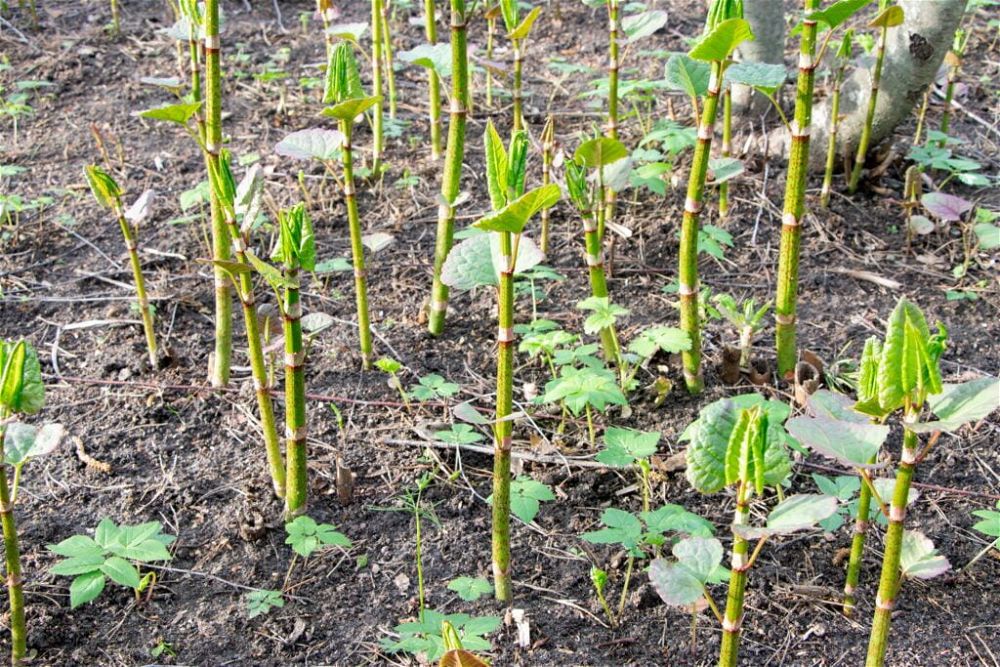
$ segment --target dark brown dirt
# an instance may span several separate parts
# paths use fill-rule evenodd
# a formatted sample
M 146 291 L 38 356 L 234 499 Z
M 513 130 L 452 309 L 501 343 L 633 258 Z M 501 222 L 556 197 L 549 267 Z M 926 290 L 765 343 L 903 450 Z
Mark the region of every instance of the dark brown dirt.
M 104 3 L 39 3 L 45 31 L 31 31 L 25 15 L 9 17 L 32 40 L 29 46 L 0 31 L 9 70 L 0 71 L 2 84 L 31 79 L 52 82 L 31 99 L 36 113 L 19 121 L 17 142 L 3 120 L 3 162 L 31 170 L 2 184 L 6 194 L 53 197 L 52 204 L 0 229 L 0 336 L 26 336 L 38 347 L 50 384 L 45 419 L 61 421 L 111 473 L 87 468 L 69 444 L 27 470 L 17 513 L 24 554 L 30 644 L 40 665 L 318 665 L 415 664 L 380 652 L 378 640 L 417 611 L 413 521 L 406 513 L 386 512 L 425 470 L 442 470 L 425 496 L 440 523 L 425 522 L 424 565 L 430 606 L 451 612 L 503 613 L 491 600 L 464 603 L 445 587 L 456 576 L 489 574 L 489 456 L 386 443 L 386 439 L 419 441 L 413 426 L 443 417 L 440 406 L 404 412 L 382 374 L 359 372 L 349 274 L 332 274 L 307 286 L 305 304 L 341 320 L 312 345 L 307 387 L 320 397 L 310 403 L 311 517 L 335 524 L 355 541 L 349 553 L 333 551 L 293 564 L 269 489 L 245 368 L 237 368 L 231 393 L 203 388 L 213 312 L 201 217 L 178 223 L 177 195 L 202 180 L 202 164 L 193 144 L 178 132 L 137 119 L 132 112 L 168 101 L 139 77 L 172 75 L 178 65 L 172 44 L 155 32 L 169 23 L 163 2 L 125 2 L 123 38 L 106 36 Z M 830 211 L 815 210 L 806 227 L 801 284 L 802 344 L 829 361 L 858 354 L 864 338 L 880 330 L 897 297 L 905 294 L 949 326 L 952 340 L 944 368 L 949 378 L 1000 372 L 996 254 L 977 256 L 963 285 L 981 284 L 978 301 L 946 301 L 951 267 L 961 260 L 961 239 L 939 234 L 918 240 L 914 255 L 904 253 L 900 196 L 909 126 L 899 129 L 885 173 L 857 198 L 836 197 Z M 609 569 L 616 600 L 625 559 L 579 540 L 609 504 L 637 510 L 638 497 L 617 493 L 632 481 L 609 471 L 527 463 L 523 472 L 554 486 L 559 500 L 544 504 L 534 529 L 513 529 L 516 607 L 524 609 L 532 627 L 532 648 L 517 649 L 512 625 L 493 636 L 496 665 L 709 665 L 716 659 L 719 631 L 707 613 L 700 616 L 692 651 L 690 617 L 666 608 L 638 574 L 621 629 L 605 628 L 588 579 L 592 562 Z M 373 257 L 369 280 L 379 353 L 397 357 L 412 370 L 405 383 L 434 371 L 463 386 L 461 396 L 488 408 L 493 384 L 491 295 L 457 295 L 445 336 L 431 341 L 419 317 L 429 288 L 439 167 L 419 155 L 426 129 L 422 74 L 400 70 L 401 117 L 413 124 L 389 146 L 390 171 L 381 187 L 363 188 L 360 204 L 367 230 L 391 232 L 396 243 Z M 835 603 L 844 575 L 834 556 L 850 539 L 844 528 L 833 535 L 807 534 L 768 545 L 750 579 L 742 665 L 857 665 L 863 660 L 881 549 L 880 535 L 869 542 L 857 623 L 841 617 Z M 288 33 L 279 32 L 269 3 L 227 2 L 225 125 L 234 154 L 260 153 L 274 205 L 286 205 L 301 195 L 294 182 L 299 165 L 273 155 L 273 146 L 287 131 L 318 124 L 317 91 L 302 91 L 299 76 L 318 76 L 323 40 L 296 27 L 309 2 L 280 3 Z M 997 665 L 1000 558 L 995 551 L 967 572 L 905 587 L 893 626 L 889 665 Z M 92 529 L 104 515 L 126 524 L 158 519 L 177 539 L 174 557 L 148 601 L 136 605 L 128 591 L 111 585 L 96 602 L 70 612 L 66 578 L 47 574 L 54 559 L 44 546 Z M 1000 498 L 1000 434 L 995 418 L 959 438 L 946 438 L 917 473 L 920 480 L 946 489 L 926 489 L 909 522 L 929 534 L 958 571 L 983 547 L 969 513 Z M 621 218 L 636 234 L 616 246 L 612 298 L 632 310 L 622 333 L 626 339 L 647 324 L 677 322 L 672 296 L 661 291 L 674 278 L 682 186 L 662 198 L 630 193 L 621 199 Z M 90 201 L 80 169 L 98 158 L 89 132 L 95 122 L 124 159 L 117 173 L 134 196 L 149 186 L 161 193 L 155 217 L 141 231 L 145 273 L 158 310 L 158 335 L 173 354 L 169 367 L 154 371 L 145 365 L 141 329 L 131 321 L 129 275 L 119 231 Z M 713 289 L 766 300 L 773 294 L 784 166 L 748 155 L 749 172 L 734 185 L 735 211 L 723 225 L 735 239 L 723 262 L 704 261 L 705 283 Z M 556 56 L 598 67 L 603 61 L 602 15 L 565 1 L 538 24 L 528 66 L 529 126 L 539 131 L 551 98 L 564 147 L 575 147 L 579 132 L 600 121 L 576 97 L 588 76 L 572 75 L 556 88 L 544 61 Z M 975 24 L 962 104 L 994 124 L 991 130 L 958 112 L 952 133 L 968 141 L 961 151 L 997 173 L 997 49 L 981 14 Z M 706 331 L 707 393 L 695 399 L 676 389 L 661 408 L 639 391 L 628 418 L 612 409 L 606 422 L 662 431 L 661 454 L 680 452 L 677 436 L 704 403 L 738 390 L 722 386 L 713 367 L 732 333 L 716 322 Z M 562 206 L 554 212 L 555 247 L 548 260 L 567 280 L 546 285 L 538 313 L 581 331 L 576 302 L 587 294 L 576 219 Z M 321 259 L 348 254 L 342 201 L 316 169 L 306 169 Z M 728 495 L 699 496 L 676 471 L 656 475 L 655 496 L 711 518 L 724 534 L 732 503 Z M 487 115 L 480 109 L 470 126 L 465 178 L 472 200 L 460 209 L 466 222 L 486 207 L 479 140 Z M 642 47 L 677 51 L 702 22 L 699 2 L 672 2 L 669 25 Z M 250 621 L 240 586 L 286 590 L 286 607 Z M 251 76 L 287 47 L 285 111 L 277 111 L 282 85 L 257 83 Z M 353 504 L 337 503 L 334 481 L 337 456 L 358 475 Z M 566 454 L 589 454 L 584 430 L 572 426 L 556 445 Z M 521 358 L 516 391 L 547 380 L 540 368 Z M 423 41 L 401 8 L 397 50 Z M 518 428 L 518 448 L 552 452 L 527 425 Z M 261 539 L 245 541 L 239 528 L 257 516 L 269 524 Z M 816 457 L 797 467 L 795 487 L 810 489 Z M 660 77 L 662 60 L 633 57 L 646 76 Z M 868 271 L 901 284 L 891 289 L 846 272 Z M 997 193 L 955 189 L 997 209 Z M 365 21 L 366 3 L 353 2 L 342 20 Z M 771 328 L 758 336 L 757 353 L 769 357 Z M 342 432 L 325 403 L 336 403 L 347 422 Z M 238 313 L 236 365 L 246 363 Z M 149 655 L 161 641 L 170 644 L 177 657 Z M 393 185 L 406 174 L 421 179 L 413 189 Z M 682 384 L 675 360 L 663 360 L 674 383 Z M 554 436 L 554 420 L 537 419 L 545 436 Z M 531 301 L 520 299 L 519 318 L 530 319 Z M 680 97 L 673 98 L 679 120 L 689 116 Z M 664 96 L 654 108 L 656 118 L 668 115 Z M 483 25 L 475 23 L 471 40 L 484 42 Z M 9 635 L 1 632 L 0 653 L 9 652 Z M 929 122 L 935 128 L 941 107 L 933 106 Z M 505 127 L 509 112 L 491 114 Z

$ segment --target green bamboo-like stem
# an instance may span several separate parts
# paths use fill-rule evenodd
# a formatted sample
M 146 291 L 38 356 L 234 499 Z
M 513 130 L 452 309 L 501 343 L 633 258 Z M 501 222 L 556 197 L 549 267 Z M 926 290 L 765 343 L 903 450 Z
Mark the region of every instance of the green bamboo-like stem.
M 389 112 L 390 118 L 395 119 L 397 114 L 397 97 L 396 80 L 394 70 L 394 61 L 389 13 L 389 2 L 392 0 L 381 0 L 382 4 L 382 14 L 381 27 L 383 35 L 383 64 L 385 68 L 385 72 L 389 96 Z
M 486 56 L 487 61 L 492 62 L 494 53 L 494 49 L 496 28 L 496 19 L 495 15 L 487 15 L 487 33 Z M 491 66 L 485 67 L 486 102 L 486 106 L 491 109 L 493 105 L 493 78 Z
M 205 111 L 204 120 L 204 135 L 206 167 L 209 173 L 219 173 L 220 152 L 222 148 L 221 98 L 221 62 L 219 28 L 219 0 L 206 0 L 204 12 Z M 215 347 L 210 370 L 210 383 L 218 388 L 229 384 L 232 347 L 232 298 L 230 284 L 224 269 L 217 263 L 214 269 L 215 320 Z M 215 262 L 229 261 L 231 257 L 230 243 L 224 217 L 216 189 L 213 187 L 210 197 L 212 251 Z
M 871 87 L 865 122 L 856 152 L 855 159 L 848 186 L 848 193 L 853 194 L 857 191 L 864 166 L 870 141 L 875 114 L 887 42 L 888 26 L 881 27 L 877 45 L 875 66 L 872 74 Z
M 912 146 L 916 147 L 920 145 L 923 134 L 923 130 L 928 109 L 930 102 L 931 87 L 929 87 L 924 91 L 923 99 L 917 118 L 917 124 L 914 132 L 914 136 Z
M 118 4 L 118 0 L 110 0 L 110 4 L 112 19 L 112 34 L 116 35 L 116 36 L 120 34 L 120 13 Z
M 307 465 L 307 424 L 304 369 L 305 351 L 303 346 L 301 321 L 302 313 L 298 283 L 299 270 L 294 259 L 286 258 L 284 273 L 290 284 L 285 289 L 283 311 L 283 330 L 285 342 L 285 401 L 286 475 L 285 520 L 289 521 L 305 512 L 308 492 Z
M 603 246 L 599 234 L 595 213 L 591 211 L 586 211 L 582 213 L 587 263 L 592 296 L 602 298 L 609 298 L 606 276 L 604 269 Z M 615 331 L 613 325 L 600 330 L 600 337 L 605 358 L 610 361 L 618 361 L 620 354 Z M 599 210 L 598 215 L 603 212 Z
M 347 210 L 353 262 L 354 268 L 356 306 L 358 322 L 358 332 L 363 368 L 370 369 L 372 361 L 372 337 L 368 302 L 363 240 L 354 184 L 352 137 L 352 120 L 339 120 L 340 130 L 344 137 L 344 143 L 342 147 L 343 173 L 343 192 Z
M 750 564 L 748 557 L 749 543 L 734 531 L 731 564 L 731 573 L 723 622 L 723 633 L 718 667 L 737 667 L 741 628 L 743 617 L 743 606 L 748 571 Z M 749 502 L 747 485 L 741 481 L 737 489 L 737 498 L 733 526 L 747 526 L 749 522 Z
M 115 211 L 125 242 L 129 257 L 135 283 L 137 304 L 141 315 L 149 358 L 152 369 L 157 369 L 157 347 L 153 317 L 149 303 L 137 247 L 137 242 L 131 226 L 119 205 Z
M 692 343 L 690 350 L 681 353 L 685 383 L 690 393 L 699 393 L 703 387 L 701 368 L 701 342 L 698 300 L 698 264 L 697 241 L 701 213 L 703 206 L 703 195 L 717 114 L 724 63 L 716 61 L 711 63 L 711 78 L 704 102 L 687 190 L 681 229 L 679 269 L 679 287 L 681 318 L 681 328 L 688 333 Z
M 10 611 L 11 648 L 11 666 L 16 667 L 21 664 L 26 655 L 26 629 L 20 552 L 15 520 L 5 466 L 0 463 L 0 523 L 2 527 L 4 542 L 6 578 Z M 0 419 L 5 419 L 10 416 L 6 409 L 0 409 Z M 0 424 L 0 442 L 2 442 L 6 429 Z
M 459 193 L 466 132 L 468 89 L 467 20 L 465 0 L 451 0 L 451 20 L 452 89 L 450 103 L 450 119 L 444 169 L 441 188 L 441 200 L 439 204 L 432 291 L 428 316 L 428 330 L 433 335 L 439 335 L 443 332 L 448 303 L 449 289 L 441 280 L 441 270 L 453 244 L 455 210 L 454 203 Z
M 555 124 L 554 117 L 550 115 L 547 120 L 541 135 L 542 149 L 542 186 L 551 184 L 551 172 L 554 160 L 555 146 Z M 549 229 L 550 211 L 546 207 L 541 213 L 541 226 L 539 247 L 543 254 L 547 254 L 549 249 Z
M 948 55 L 948 59 L 951 63 L 948 74 L 944 105 L 939 129 L 942 134 L 947 134 L 950 127 L 950 119 L 955 87 L 958 78 L 961 65 L 961 59 L 964 54 L 965 42 L 965 30 L 958 29 L 956 33 L 952 50 Z M 943 147 L 946 143 L 942 140 L 938 142 L 938 147 Z
M 723 94 L 723 114 L 722 145 L 721 156 L 726 159 L 732 155 L 732 89 L 730 86 Z M 718 205 L 720 218 L 724 218 L 728 215 L 729 207 L 729 184 L 727 180 L 719 185 L 719 200 Z
M 836 164 L 836 144 L 840 120 L 839 116 L 841 88 L 844 76 L 845 67 L 842 63 L 838 68 L 834 79 L 831 100 L 831 111 L 829 123 L 827 154 L 824 177 L 821 193 L 821 206 L 826 209 L 829 205 L 832 189 L 833 171 Z
M 431 156 L 434 161 L 440 159 L 442 151 L 442 136 L 440 77 L 433 68 L 428 68 L 429 105 Z M 433 0 L 425 0 L 424 6 L 425 24 L 425 33 L 428 43 L 432 45 L 437 44 L 436 14 Z
M 887 532 L 879 586 L 867 655 L 865 663 L 866 667 L 881 667 L 884 663 L 892 614 L 899 589 L 901 576 L 900 561 L 907 501 L 917 459 L 918 434 L 904 426 L 904 435 L 901 462 L 897 470 Z M 907 409 L 906 420 L 916 420 L 919 410 Z
M 620 32 L 620 16 L 618 0 L 608 0 L 609 30 L 609 54 L 608 77 L 609 84 L 608 103 L 608 117 L 605 134 L 609 138 L 618 140 L 618 101 L 620 58 L 619 38 Z M 617 193 L 610 188 L 606 188 L 604 195 L 604 220 L 605 224 L 614 218 Z M 602 224 L 601 237 L 603 242 L 604 229 Z
M 509 418 L 512 410 L 513 364 L 515 337 L 513 326 L 514 295 L 513 290 L 515 262 L 511 232 L 501 232 L 500 250 L 502 270 L 499 277 L 498 298 L 497 400 L 496 404 L 495 447 L 493 478 L 492 525 L 492 563 L 496 598 L 501 601 L 509 602 L 512 598 L 510 568 L 510 472 L 513 422 Z
M 842 612 L 845 616 L 852 617 L 855 606 L 856 598 L 855 593 L 860 580 L 860 573 L 866 536 L 868 528 L 872 495 L 870 486 L 862 480 L 859 496 L 846 578 L 844 587 Z M 877 457 L 873 457 L 868 463 L 875 463 Z
M 805 199 L 807 179 L 814 86 L 817 25 L 815 21 L 804 20 L 801 36 L 795 112 L 791 128 L 792 140 L 784 199 L 779 260 L 777 294 L 775 307 L 776 327 L 776 341 L 779 375 L 785 377 L 792 373 L 797 362 L 796 337 L 796 314 L 801 226 L 805 211 Z M 820 0 L 804 0 L 805 15 L 810 14 L 818 9 Z
M 379 101 L 372 107 L 372 173 L 376 178 L 380 175 L 382 155 L 384 148 L 384 133 L 383 126 L 384 104 L 382 99 L 383 91 L 383 58 L 384 54 L 383 43 L 385 33 L 382 28 L 383 16 L 383 0 L 371 0 L 372 61 L 373 72 L 372 77 L 372 95 L 378 97 Z
M 513 63 L 513 88 L 512 92 L 513 104 L 513 131 L 517 132 L 524 129 L 523 113 L 523 61 L 524 55 L 523 51 L 524 47 L 523 40 L 519 39 L 512 39 Z

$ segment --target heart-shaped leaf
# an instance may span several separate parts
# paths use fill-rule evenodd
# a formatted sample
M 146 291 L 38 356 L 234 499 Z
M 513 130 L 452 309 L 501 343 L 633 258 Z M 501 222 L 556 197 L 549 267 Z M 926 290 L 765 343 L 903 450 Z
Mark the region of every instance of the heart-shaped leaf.
M 422 44 L 407 51 L 398 52 L 397 56 L 401 60 L 422 67 L 433 70 L 440 78 L 449 78 L 452 72 L 451 49 L 450 45 L 445 43 L 432 44 Z
M 326 161 L 338 158 L 344 142 L 344 135 L 338 131 L 319 128 L 311 128 L 290 133 L 275 146 L 275 152 L 280 155 L 302 160 L 315 159 Z
M 622 29 L 625 34 L 627 43 L 633 43 L 650 36 L 666 25 L 668 17 L 666 12 L 661 10 L 652 10 L 626 16 L 621 21 L 621 25 Z
M 371 107 L 380 102 L 382 98 L 379 95 L 374 97 L 369 97 L 357 98 L 346 100 L 334 106 L 325 108 L 321 113 L 324 116 L 348 122 L 352 122 Z M 287 136 L 282 143 L 288 140 Z M 318 159 L 331 159 L 333 158 L 320 158 Z M 297 157 L 293 155 L 290 157 Z
M 888 426 L 839 420 L 822 415 L 809 416 L 803 415 L 787 421 L 786 426 L 788 432 L 806 446 L 823 455 L 832 458 L 842 464 L 857 468 L 877 467 L 868 464 L 875 457 L 891 431 Z
M 473 226 L 487 231 L 504 232 L 519 234 L 534 215 L 543 209 L 553 206 L 561 198 L 561 190 L 556 184 L 549 184 L 530 191 L 526 193 L 500 210 L 475 222 Z
M 592 169 L 608 165 L 624 158 L 628 157 L 628 151 L 620 141 L 605 137 L 600 137 L 581 143 L 574 153 L 574 161 Z
M 921 199 L 921 203 L 927 211 L 939 219 L 950 222 L 956 222 L 961 220 L 963 215 L 973 208 L 972 202 L 956 196 L 940 192 L 931 192 L 923 195 Z
M 680 53 L 673 53 L 668 60 L 665 69 L 665 80 L 668 88 L 684 92 L 691 98 L 704 96 L 707 92 L 711 75 L 711 68 L 709 64 L 695 60 L 686 54 Z
M 736 158 L 728 157 L 721 157 L 709 159 L 709 169 L 711 173 L 711 183 L 717 185 L 729 181 L 743 173 L 744 169 L 744 165 L 742 161 Z
M 745 19 L 733 18 L 721 22 L 710 32 L 701 38 L 689 53 L 691 58 L 707 62 L 723 62 L 727 60 L 739 45 L 746 41 L 751 41 L 755 39 L 749 23 Z
M 772 93 L 784 83 L 787 77 L 787 72 L 783 64 L 775 64 L 751 62 L 738 62 L 728 67 L 725 72 L 724 79 L 728 84 L 739 84 L 760 89 L 768 93 Z
M 919 433 L 936 431 L 953 432 L 966 424 L 980 420 L 986 417 L 1000 406 L 1000 378 L 984 377 L 959 384 L 944 384 L 942 392 L 929 398 L 928 405 L 931 411 L 937 416 L 939 420 L 909 425 L 912 430 Z
M 805 18 L 823 24 L 831 30 L 836 28 L 852 16 L 860 9 L 870 4 L 873 0 L 839 0 L 828 7 L 824 9 L 810 13 Z
M 187 125 L 190 120 L 202 107 L 203 102 L 195 102 L 191 103 L 183 103 L 169 104 L 154 108 L 141 111 L 137 114 L 141 117 L 149 119 L 175 123 L 182 125 Z
M 838 511 L 838 498 L 822 494 L 797 494 L 788 497 L 771 510 L 764 528 L 757 528 L 748 526 L 734 525 L 732 530 L 745 539 L 755 539 L 772 535 L 783 535 L 813 528 L 820 522 L 828 518 Z
M 466 239 L 452 248 L 442 269 L 442 282 L 450 287 L 459 290 L 469 290 L 479 286 L 498 285 L 501 264 L 500 239 L 497 234 L 479 234 Z M 542 261 L 544 256 L 534 243 L 526 237 L 522 237 L 519 243 L 518 255 L 516 260 L 515 275 L 527 271 Z
M 13 422 L 6 426 L 3 443 L 3 462 L 12 465 L 22 465 L 29 459 L 47 454 L 54 450 L 62 440 L 65 434 L 65 428 L 60 424 L 46 424 L 40 428 L 20 422 Z

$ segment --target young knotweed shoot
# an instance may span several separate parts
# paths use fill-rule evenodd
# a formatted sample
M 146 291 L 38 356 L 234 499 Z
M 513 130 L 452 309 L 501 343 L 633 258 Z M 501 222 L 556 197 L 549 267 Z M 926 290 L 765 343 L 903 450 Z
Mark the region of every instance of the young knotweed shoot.
M 454 230 L 455 209 L 459 202 L 459 195 L 462 164 L 464 157 L 467 118 L 471 97 L 469 86 L 467 31 L 468 14 L 465 0 L 450 0 L 451 10 L 451 58 L 452 66 L 449 127 L 445 161 L 438 210 L 432 291 L 428 311 L 428 331 L 435 336 L 442 334 L 447 311 L 449 291 L 448 286 L 442 279 L 442 269 L 452 249 Z
M 279 244 L 271 258 L 280 263 L 284 280 L 282 310 L 283 331 L 285 351 L 285 421 L 286 449 L 285 455 L 286 473 L 285 519 L 290 520 L 305 511 L 308 485 L 307 470 L 307 423 L 305 385 L 305 366 L 306 350 L 303 344 L 302 309 L 300 298 L 300 272 L 315 270 L 315 244 L 312 223 L 302 203 L 279 213 Z
M 555 120 L 553 116 L 549 115 L 543 128 L 540 139 L 542 146 L 542 186 L 552 183 L 552 170 L 555 159 L 556 144 L 555 135 Z M 541 226 L 539 240 L 539 246 L 543 254 L 548 255 L 549 246 L 550 209 L 544 209 L 541 214 Z
M 391 22 L 389 14 L 389 6 L 393 0 L 380 0 L 382 16 L 380 23 L 382 34 L 382 63 L 384 67 L 388 92 L 389 112 L 390 119 L 396 120 L 397 110 L 397 95 L 391 29 Z
M 835 513 L 838 507 L 838 499 L 824 495 L 808 494 L 791 495 L 780 502 L 769 513 L 765 527 L 753 527 L 750 523 L 750 503 L 755 494 L 762 497 L 766 487 L 780 488 L 790 474 L 791 462 L 786 446 L 792 440 L 781 425 L 789 413 L 788 405 L 752 394 L 714 402 L 702 410 L 698 419 L 685 430 L 681 438 L 690 440 L 686 453 L 687 464 L 686 475 L 693 487 L 703 493 L 713 493 L 727 487 L 736 488 L 736 507 L 732 526 L 733 538 L 731 573 L 725 614 L 722 619 L 723 637 L 719 665 L 725 667 L 734 667 L 737 663 L 747 575 L 762 547 L 770 537 L 812 528 Z M 757 541 L 751 552 L 752 541 Z
M 493 523 L 493 562 L 496 596 L 501 601 L 511 600 L 509 536 L 510 493 L 510 461 L 512 440 L 513 366 L 515 337 L 513 320 L 514 300 L 514 274 L 530 269 L 541 261 L 542 253 L 522 232 L 534 214 L 557 203 L 561 194 L 558 186 L 552 184 L 525 192 L 528 140 L 524 132 L 515 132 L 507 149 L 490 121 L 484 136 L 487 180 L 493 213 L 477 221 L 473 226 L 488 233 L 475 235 L 465 240 L 452 250 L 442 270 L 442 283 L 456 289 L 468 289 L 481 285 L 497 286 L 498 310 L 497 394 L 495 436 Z
M 998 501 L 994 510 L 984 509 L 972 511 L 972 514 L 980 519 L 977 523 L 973 525 L 973 529 L 992 539 L 985 547 L 962 568 L 962 573 L 967 570 L 986 554 L 1000 545 L 1000 501 Z
M 324 523 L 318 523 L 307 515 L 302 515 L 285 524 L 285 529 L 287 536 L 285 541 L 299 557 L 308 558 L 317 551 L 326 547 L 338 547 L 347 549 L 352 546 L 351 540 L 341 532 L 337 531 L 335 525 Z
M 723 76 L 731 55 L 740 44 L 754 37 L 749 25 L 743 18 L 732 18 L 725 11 L 717 22 L 709 21 L 703 36 L 689 54 L 692 59 L 710 63 L 711 73 L 698 130 L 698 140 L 689 177 L 681 230 L 679 270 L 679 290 L 681 305 L 681 328 L 690 336 L 691 348 L 682 354 L 685 383 L 690 393 L 699 393 L 703 386 L 701 370 L 701 338 L 698 311 L 698 234 L 705 186 Z M 726 3 L 722 0 L 713 3 L 713 12 Z
M 85 174 L 92 193 L 99 205 L 112 211 L 122 231 L 129 257 L 136 289 L 136 299 L 143 325 L 151 368 L 155 370 L 158 366 L 157 347 L 154 327 L 152 307 L 149 303 L 138 252 L 137 238 L 139 225 L 149 216 L 153 192 L 145 191 L 127 211 L 122 206 L 122 191 L 117 182 L 107 173 L 95 165 L 85 167 Z
M 428 110 L 430 129 L 431 159 L 436 161 L 441 158 L 442 148 L 441 132 L 442 128 L 441 111 L 441 81 L 448 78 L 451 74 L 451 60 L 450 47 L 446 44 L 436 44 L 436 37 L 431 36 L 431 31 L 436 31 L 433 24 L 433 18 L 424 18 L 429 22 L 428 33 L 429 44 L 422 44 L 410 50 L 398 53 L 400 60 L 422 67 L 427 70 L 429 93 Z M 431 0 L 426 0 L 429 6 Z
M 24 341 L 12 342 L 0 340 L 0 468 L 0 523 L 3 535 L 7 594 L 9 603 L 9 623 L 11 635 L 11 665 L 17 667 L 25 661 L 27 636 L 19 540 L 14 513 L 22 469 L 30 459 L 49 453 L 57 447 L 64 433 L 63 426 L 56 424 L 48 424 L 38 427 L 11 420 L 17 415 L 32 415 L 41 411 L 45 401 L 45 391 L 37 354 L 32 346 Z M 14 467 L 13 484 L 8 483 L 7 465 Z
M 900 6 L 892 4 L 892 0 L 879 0 L 879 14 L 870 22 L 869 27 L 879 29 L 879 34 L 876 50 L 875 63 L 871 78 L 871 88 L 868 101 L 866 118 L 855 156 L 854 166 L 851 172 L 848 187 L 848 193 L 853 194 L 857 191 L 866 160 L 874 121 L 888 38 L 889 29 L 903 25 L 904 19 L 904 10 Z
M 952 50 L 947 54 L 945 59 L 949 66 L 948 76 L 943 110 L 939 129 L 941 133 L 947 135 L 950 125 L 951 112 L 955 89 L 961 68 L 962 62 L 969 39 L 970 34 L 963 29 L 957 29 L 955 35 Z
M 383 5 L 384 0 L 371 0 L 371 21 L 372 43 L 371 51 L 372 75 L 372 88 L 375 102 L 372 106 L 372 174 L 378 179 L 382 168 L 382 155 L 384 151 L 385 134 L 384 129 L 383 80 L 385 52 L 384 46 L 385 32 L 382 26 L 384 20 Z
M 738 336 L 739 362 L 739 369 L 749 369 L 752 342 L 754 335 L 762 327 L 764 318 L 773 305 L 769 302 L 758 307 L 754 299 L 748 299 L 738 302 L 731 296 L 727 294 L 718 294 L 713 297 L 712 302 L 722 317 L 728 321 L 737 330 Z
M 384 357 L 377 360 L 374 364 L 376 368 L 389 375 L 389 382 L 390 386 L 398 391 L 403 402 L 408 410 L 410 405 L 410 400 L 409 396 L 403 387 L 398 374 L 403 369 L 403 365 L 397 360 L 388 357 Z
M 840 121 L 840 102 L 841 90 L 846 70 L 850 62 L 853 49 L 853 41 L 854 33 L 853 29 L 848 29 L 842 38 L 836 53 L 836 62 L 832 85 L 830 115 L 828 133 L 828 141 L 826 162 L 820 202 L 823 208 L 828 208 L 832 190 L 833 172 L 836 165 L 837 152 L 836 147 Z
M 513 109 L 513 131 L 517 132 L 525 129 L 523 117 L 523 64 L 527 39 L 534 23 L 542 11 L 542 7 L 534 7 L 522 20 L 519 15 L 519 0 L 499 0 L 501 14 L 511 43 L 513 55 L 513 83 L 512 87 Z
M 438 663 L 445 666 L 476 667 L 485 664 L 473 655 L 470 651 L 490 651 L 493 644 L 485 637 L 502 626 L 502 618 L 494 616 L 483 616 L 475 617 L 465 613 L 447 614 L 427 608 L 421 621 L 401 623 L 394 628 L 399 640 L 385 638 L 380 641 L 381 647 L 390 653 L 403 652 L 422 657 L 429 664 Z M 457 662 L 446 660 L 462 660 Z
M 119 526 L 109 518 L 105 518 L 97 525 L 93 539 L 85 535 L 75 535 L 57 544 L 47 546 L 48 550 L 63 558 L 50 569 L 51 574 L 75 577 L 70 585 L 70 602 L 73 609 L 97 598 L 104 590 L 107 579 L 133 590 L 137 602 L 141 597 L 142 593 L 156 583 L 155 572 L 150 571 L 143 575 L 140 568 L 143 563 L 171 560 L 172 555 L 167 548 L 177 538 L 163 533 L 161 524 L 155 521 L 132 526 Z

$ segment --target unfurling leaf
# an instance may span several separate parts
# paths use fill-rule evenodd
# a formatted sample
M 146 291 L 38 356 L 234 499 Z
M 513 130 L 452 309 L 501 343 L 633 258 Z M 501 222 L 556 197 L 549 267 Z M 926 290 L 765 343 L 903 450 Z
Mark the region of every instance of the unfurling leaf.
M 755 39 L 749 23 L 745 19 L 733 18 L 721 22 L 706 35 L 699 40 L 689 54 L 692 59 L 710 62 L 722 62 L 728 59 L 738 46 L 746 41 L 751 41 Z
M 85 167 L 85 175 L 92 193 L 96 201 L 105 208 L 116 210 L 120 207 L 120 203 L 122 192 L 117 182 L 108 174 L 99 167 L 95 165 L 89 165 Z
M 542 209 L 549 208 L 559 201 L 561 194 L 560 188 L 554 184 L 549 184 L 529 191 L 494 214 L 482 218 L 474 223 L 475 227 L 488 231 L 513 233 L 519 235 L 531 218 Z
M 203 102 L 195 102 L 193 103 L 182 103 L 170 104 L 138 112 L 139 116 L 144 118 L 174 123 L 186 126 L 190 120 L 202 107 Z
M 930 348 L 931 338 L 924 315 L 916 306 L 905 299 L 900 299 L 889 319 L 878 372 L 879 403 L 884 410 L 892 411 L 903 405 L 904 399 L 915 391 L 924 390 L 931 394 L 940 393 L 942 389 L 938 361 Z

